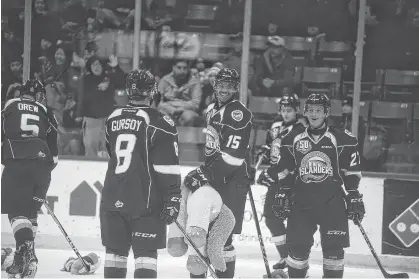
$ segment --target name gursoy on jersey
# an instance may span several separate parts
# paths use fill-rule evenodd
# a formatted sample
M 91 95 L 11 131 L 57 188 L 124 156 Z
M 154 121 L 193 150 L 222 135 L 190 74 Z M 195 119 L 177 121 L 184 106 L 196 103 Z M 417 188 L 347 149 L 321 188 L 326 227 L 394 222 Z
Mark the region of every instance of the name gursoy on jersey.
M 111 124 L 111 129 L 112 131 L 125 130 L 130 130 L 139 131 L 142 121 L 134 119 L 122 119 L 118 120 L 113 120 Z

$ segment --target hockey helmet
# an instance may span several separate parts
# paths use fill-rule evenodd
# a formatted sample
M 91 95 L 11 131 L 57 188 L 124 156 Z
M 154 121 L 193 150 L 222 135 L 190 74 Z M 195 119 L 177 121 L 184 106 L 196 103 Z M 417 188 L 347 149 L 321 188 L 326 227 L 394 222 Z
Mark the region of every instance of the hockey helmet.
M 240 77 L 238 73 L 235 69 L 223 68 L 218 73 L 215 78 L 214 85 L 215 94 L 217 99 L 220 104 L 225 103 L 232 99 L 239 90 Z
M 142 100 L 146 98 L 153 99 L 157 91 L 156 80 L 154 76 L 147 70 L 135 69 L 129 73 L 126 79 L 126 88 L 127 94 L 130 100 L 134 100 L 137 99 Z
M 310 105 L 320 105 L 324 107 L 324 111 L 326 115 L 328 115 L 330 111 L 331 107 L 331 103 L 329 98 L 328 98 L 326 94 L 320 93 L 312 93 L 305 102 L 304 113 L 307 113 L 309 104 Z
M 30 79 L 24 83 L 21 88 L 21 95 L 22 97 L 26 96 L 24 95 L 33 97 L 36 101 L 44 105 L 46 105 L 46 92 L 45 88 L 43 84 L 40 80 L 36 79 Z
M 282 106 L 295 108 L 293 109 L 298 110 L 300 103 L 299 97 L 295 94 L 290 94 L 286 93 L 279 101 L 278 103 L 278 107 L 280 110 Z

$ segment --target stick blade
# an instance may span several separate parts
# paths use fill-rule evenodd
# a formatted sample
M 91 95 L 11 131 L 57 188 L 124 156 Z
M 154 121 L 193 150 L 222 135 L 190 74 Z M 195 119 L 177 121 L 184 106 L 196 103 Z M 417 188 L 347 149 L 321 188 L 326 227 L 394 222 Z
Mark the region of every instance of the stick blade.
M 389 274 L 389 276 L 385 278 L 409 278 L 409 275 L 406 273 L 399 273 L 395 274 Z

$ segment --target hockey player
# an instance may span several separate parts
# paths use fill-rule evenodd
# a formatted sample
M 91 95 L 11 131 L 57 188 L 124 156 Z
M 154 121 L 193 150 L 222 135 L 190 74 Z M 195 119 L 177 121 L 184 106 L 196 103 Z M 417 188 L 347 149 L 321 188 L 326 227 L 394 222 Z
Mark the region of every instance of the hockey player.
M 308 269 L 308 263 L 310 251 L 313 244 L 313 236 L 319 224 L 322 243 L 324 278 L 342 278 L 344 270 L 344 248 L 349 247 L 348 218 L 355 222 L 361 222 L 365 213 L 363 197 L 358 190 L 361 174 L 357 139 L 348 131 L 339 131 L 327 126 L 327 120 L 331 107 L 330 101 L 325 94 L 311 94 L 305 104 L 304 113 L 308 118 L 309 126 L 304 132 L 292 131 L 283 138 L 280 150 L 281 158 L 279 167 L 267 169 L 269 176 L 279 180 L 295 173 L 294 183 L 289 185 L 291 187 L 282 187 L 275 197 L 279 210 L 288 215 L 287 230 L 287 242 L 289 254 L 287 260 L 289 278 L 304 278 Z M 342 188 L 342 183 L 348 193 L 346 197 Z
M 267 148 L 262 149 L 262 151 L 268 151 L 271 166 L 276 166 L 280 160 L 280 148 L 282 138 L 293 130 L 302 131 L 306 128 L 298 121 L 298 115 L 300 103 L 298 96 L 294 94 L 286 94 L 279 100 L 279 112 L 283 120 L 274 122 L 267 134 L 266 143 Z M 287 266 L 285 261 L 288 255 L 288 250 L 286 244 L 286 234 L 284 222 L 284 216 L 274 212 L 272 208 L 275 198 L 274 199 L 275 194 L 282 185 L 289 185 L 290 181 L 280 181 L 280 183 L 274 183 L 274 179 L 270 178 L 267 172 L 263 171 L 259 177 L 258 184 L 268 186 L 268 190 L 266 196 L 263 215 L 264 215 L 266 225 L 269 229 L 272 235 L 271 241 L 275 243 L 276 248 L 280 256 L 279 262 L 274 265 L 272 269 L 283 269 Z M 292 176 L 288 176 L 287 180 L 292 180 Z M 260 156 L 264 156 L 263 152 Z
M 233 98 L 239 93 L 239 76 L 236 70 L 225 68 L 220 70 L 215 79 L 214 86 L 216 99 L 214 103 L 209 106 L 207 112 L 207 123 L 205 153 L 206 159 L 204 164 L 191 172 L 184 178 L 184 185 L 194 192 L 195 190 L 204 185 L 208 184 L 218 191 L 225 205 L 233 212 L 236 222 L 233 232 L 228 239 L 224 247 L 227 269 L 225 272 L 217 271 L 218 278 L 233 278 L 235 269 L 235 251 L 232 242 L 232 235 L 241 233 L 246 197 L 249 188 L 251 183 L 250 172 L 245 160 L 248 154 L 252 119 L 252 114 L 243 104 Z M 204 278 L 205 274 L 200 275 Z
M 18 275 L 22 277 L 34 277 L 37 270 L 37 259 L 34 248 L 34 239 L 37 227 L 37 214 L 42 204 L 35 201 L 34 196 L 45 200 L 51 178 L 51 172 L 58 162 L 57 129 L 57 122 L 51 111 L 46 109 L 45 88 L 39 80 L 33 79 L 26 82 L 22 87 L 20 97 L 7 101 L 2 112 L 3 127 L 2 132 L 2 163 L 5 167 L 2 174 L 2 214 L 7 214 L 12 228 L 16 243 L 16 249 L 13 264 L 5 270 L 12 276 Z
M 149 107 L 157 91 L 155 78 L 150 72 L 142 70 L 134 70 L 127 76 L 126 85 L 129 102 L 127 106 L 115 109 L 107 119 L 105 129 L 107 148 L 110 157 L 102 194 L 100 214 L 102 243 L 106 249 L 104 273 L 104 278 L 125 278 L 127 271 L 127 258 L 132 247 L 135 260 L 134 278 L 157 278 L 157 250 L 166 248 L 166 225 L 170 224 L 175 221 L 179 213 L 181 199 L 180 184 L 180 171 L 178 153 L 178 142 L 177 131 L 173 121 L 170 117 L 160 114 L 157 110 Z

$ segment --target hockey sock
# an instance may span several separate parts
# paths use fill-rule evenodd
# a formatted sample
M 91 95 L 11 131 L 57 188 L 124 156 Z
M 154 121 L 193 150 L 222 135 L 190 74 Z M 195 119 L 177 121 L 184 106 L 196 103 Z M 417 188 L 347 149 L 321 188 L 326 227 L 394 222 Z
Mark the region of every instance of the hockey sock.
M 279 252 L 281 259 L 286 259 L 288 256 L 288 248 L 286 244 L 286 235 L 284 234 L 285 235 L 274 236 L 271 238 L 271 242 L 274 242 L 277 250 Z
M 157 251 L 151 250 L 141 250 L 137 252 L 139 253 L 135 253 L 135 265 L 134 278 L 157 278 Z
M 21 216 L 11 217 L 9 214 L 9 218 L 14 236 L 16 243 L 16 247 L 18 247 L 26 241 L 28 240 L 31 241 L 33 240 L 32 224 L 29 219 L 23 216 Z
M 229 245 L 224 248 L 224 257 L 226 264 L 227 269 L 223 272 L 216 269 L 216 273 L 219 278 L 233 278 L 235 274 L 235 267 L 236 253 L 233 245 Z
M 308 258 L 297 258 L 290 255 L 289 255 L 287 259 L 288 271 L 289 278 L 305 278 L 309 267 Z
M 31 218 L 30 220 L 32 224 L 33 238 L 35 239 L 37 232 L 38 225 L 37 220 L 37 218 Z
M 190 278 L 207 278 L 207 273 L 206 273 L 199 275 L 194 275 L 190 273 Z
M 342 249 L 337 249 L 335 250 L 331 250 L 323 251 L 324 258 L 323 261 L 323 266 L 324 278 L 343 278 L 344 268 L 344 250 Z
M 106 253 L 104 269 L 104 278 L 126 278 L 127 270 L 127 256 L 121 256 L 110 253 L 106 252 Z

